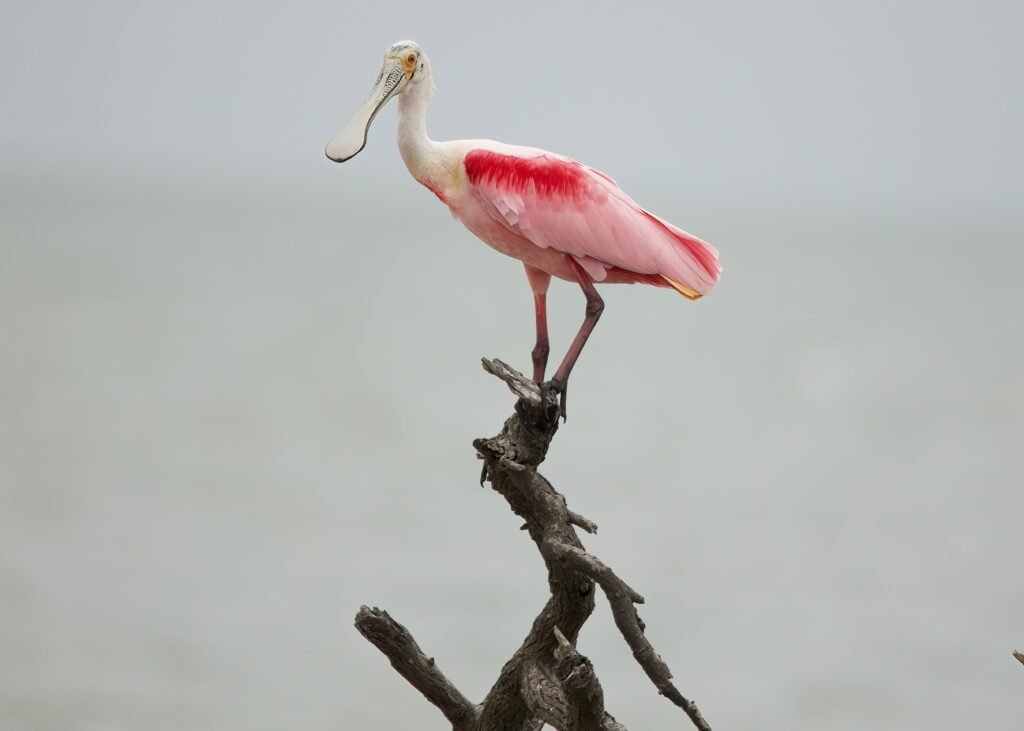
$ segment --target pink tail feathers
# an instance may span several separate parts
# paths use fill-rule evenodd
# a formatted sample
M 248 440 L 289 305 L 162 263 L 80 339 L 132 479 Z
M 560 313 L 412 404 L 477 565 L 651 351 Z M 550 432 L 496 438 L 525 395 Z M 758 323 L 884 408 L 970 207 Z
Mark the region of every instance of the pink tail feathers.
M 661 278 L 685 297 L 694 300 L 710 292 L 717 283 L 722 269 L 719 262 L 717 248 L 649 212 L 641 209 L 644 215 L 672 237 L 673 241 L 683 250 L 679 252 L 684 264 L 683 268 L 671 267 L 676 271 L 660 274 Z

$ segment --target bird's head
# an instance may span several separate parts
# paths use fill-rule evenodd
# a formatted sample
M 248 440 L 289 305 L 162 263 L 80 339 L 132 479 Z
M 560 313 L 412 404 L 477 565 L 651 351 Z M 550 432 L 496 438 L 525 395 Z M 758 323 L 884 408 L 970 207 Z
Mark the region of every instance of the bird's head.
M 325 151 L 328 158 L 336 162 L 344 162 L 359 153 L 365 145 L 368 130 L 376 114 L 391 98 L 415 91 L 429 95 L 434 91 L 429 61 L 419 45 L 412 41 L 400 41 L 391 45 L 385 54 L 382 68 L 367 100 L 344 129 L 329 142 Z

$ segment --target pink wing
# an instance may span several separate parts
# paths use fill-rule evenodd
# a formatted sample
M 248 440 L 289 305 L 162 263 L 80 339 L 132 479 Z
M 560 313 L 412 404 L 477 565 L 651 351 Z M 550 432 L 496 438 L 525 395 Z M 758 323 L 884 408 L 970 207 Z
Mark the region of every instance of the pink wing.
M 571 254 L 595 281 L 602 281 L 614 270 L 639 275 L 636 280 L 672 286 L 691 299 L 707 293 L 716 285 L 721 269 L 716 248 L 642 209 L 606 175 L 568 158 L 526 148 L 510 148 L 508 153 L 479 148 L 468 151 L 463 162 L 472 191 L 492 218 L 538 246 Z

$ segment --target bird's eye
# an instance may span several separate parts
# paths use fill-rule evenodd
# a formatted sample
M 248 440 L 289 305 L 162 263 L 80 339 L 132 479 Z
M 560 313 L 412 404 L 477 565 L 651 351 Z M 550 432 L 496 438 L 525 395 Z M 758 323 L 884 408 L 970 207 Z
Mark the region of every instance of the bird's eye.
M 411 65 L 415 63 L 416 59 L 416 55 L 411 53 L 406 57 L 406 62 Z

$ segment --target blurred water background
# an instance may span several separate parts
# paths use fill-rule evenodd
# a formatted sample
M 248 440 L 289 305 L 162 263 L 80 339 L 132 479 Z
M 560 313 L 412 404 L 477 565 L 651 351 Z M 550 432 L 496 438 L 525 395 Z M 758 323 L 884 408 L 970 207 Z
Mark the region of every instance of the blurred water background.
M 429 122 L 434 138 L 485 137 L 555 149 L 606 171 L 645 206 L 720 246 L 726 270 L 719 290 L 695 306 L 661 289 L 606 287 L 607 310 L 573 377 L 569 413 L 544 472 L 602 531 L 584 542 L 648 598 L 641 612 L 653 642 L 716 729 L 1017 729 L 1024 714 L 1024 671 L 1009 653 L 1024 646 L 1024 458 L 1024 352 L 1019 5 L 1006 3 L 542 4 L 297 3 L 271 7 L 237 3 L 11 3 L 0 31 L 0 348 L 0 729 L 446 729 L 443 720 L 350 625 L 361 603 L 388 608 L 469 697 L 481 700 L 547 596 L 537 551 L 499 497 L 478 487 L 472 438 L 494 434 L 513 404 L 503 386 L 478 368 L 481 355 L 529 367 L 533 306 L 521 267 L 478 242 L 405 172 L 394 145 L 395 109 L 383 111 L 361 156 L 340 167 L 323 159 L 322 146 L 364 98 L 388 43 L 413 36 L 431 56 L 439 89 Z M 579 644 L 598 668 L 610 711 L 631 728 L 682 728 L 681 715 L 649 686 L 600 603 Z M 556 282 L 550 300 L 554 352 L 559 358 L 583 314 L 578 290 Z

